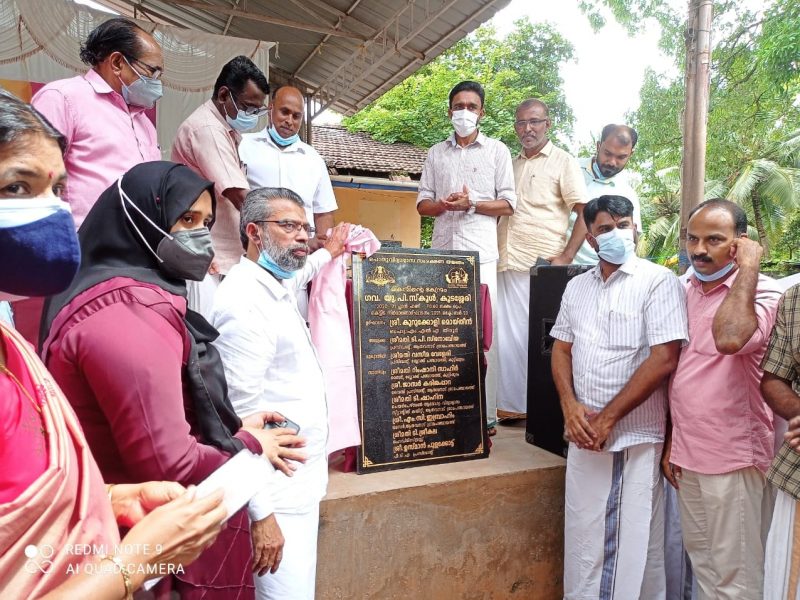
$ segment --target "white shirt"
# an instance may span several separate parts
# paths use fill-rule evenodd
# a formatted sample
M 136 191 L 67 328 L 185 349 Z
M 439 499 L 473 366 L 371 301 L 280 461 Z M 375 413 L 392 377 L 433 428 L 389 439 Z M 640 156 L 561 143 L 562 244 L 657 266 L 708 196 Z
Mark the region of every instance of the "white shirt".
M 573 385 L 577 399 L 592 412 L 599 412 L 619 393 L 650 354 L 650 347 L 676 340 L 689 340 L 685 289 L 676 276 L 666 268 L 634 256 L 603 282 L 599 266 L 572 279 L 565 290 L 556 322 L 550 333 L 554 338 L 572 344 Z M 667 387 L 665 381 L 650 397 L 615 424 L 603 450 L 611 452 L 642 443 L 663 442 L 667 409 Z
M 261 520 L 273 512 L 288 513 L 305 513 L 322 499 L 327 489 L 327 453 L 328 420 L 323 376 L 306 322 L 298 312 L 295 299 L 296 287 L 305 285 L 331 258 L 327 250 L 321 249 L 308 257 L 306 265 L 294 278 L 280 282 L 264 269 L 244 256 L 229 272 L 216 291 L 211 321 L 221 335 L 214 343 L 222 358 L 231 402 L 238 415 L 244 417 L 260 411 L 277 411 L 301 427 L 300 435 L 306 439 L 307 463 L 300 464 L 291 478 L 277 471 L 273 474 L 270 485 L 250 501 L 249 511 L 252 519 Z
M 592 169 L 592 157 L 578 159 L 587 188 L 589 201 L 604 195 L 616 195 L 626 197 L 633 205 L 633 220 L 639 232 L 643 232 L 639 197 L 631 184 L 628 171 L 624 170 L 611 178 L 603 179 L 597 178 Z M 573 260 L 573 264 L 596 265 L 599 259 L 593 248 L 584 240 Z M 577 219 L 577 213 L 571 212 L 567 236 L 568 241 Z
M 505 198 L 514 209 L 517 200 L 515 190 L 514 176 L 510 152 L 502 142 L 479 133 L 475 141 L 465 147 L 457 145 L 454 133 L 446 140 L 431 147 L 426 158 L 420 180 L 417 204 L 424 200 L 442 200 L 454 192 L 462 192 L 466 183 L 471 198 L 481 202 Z M 432 244 L 433 249 L 470 250 L 479 250 L 481 264 L 498 260 L 497 217 L 462 211 L 449 211 L 435 217 Z
M 310 224 L 314 225 L 314 214 L 332 212 L 338 208 L 327 168 L 321 156 L 308 144 L 298 141 L 282 150 L 273 142 L 266 129 L 256 133 L 244 134 L 239 149 L 240 158 L 245 168 L 248 181 L 251 189 L 263 187 L 282 187 L 290 189 L 299 195 L 305 204 L 306 218 Z

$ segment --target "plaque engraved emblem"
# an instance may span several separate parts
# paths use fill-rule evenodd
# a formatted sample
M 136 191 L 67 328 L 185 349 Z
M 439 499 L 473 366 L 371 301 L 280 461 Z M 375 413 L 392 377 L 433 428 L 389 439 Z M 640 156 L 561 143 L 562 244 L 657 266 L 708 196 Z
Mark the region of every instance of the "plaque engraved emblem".
M 464 288 L 468 287 L 469 280 L 469 276 L 466 270 L 460 267 L 452 268 L 445 276 L 445 279 L 450 287 Z
M 395 283 L 395 279 L 390 270 L 381 265 L 378 265 L 367 274 L 366 278 L 366 282 L 369 283 L 382 286 L 387 285 L 391 283 Z

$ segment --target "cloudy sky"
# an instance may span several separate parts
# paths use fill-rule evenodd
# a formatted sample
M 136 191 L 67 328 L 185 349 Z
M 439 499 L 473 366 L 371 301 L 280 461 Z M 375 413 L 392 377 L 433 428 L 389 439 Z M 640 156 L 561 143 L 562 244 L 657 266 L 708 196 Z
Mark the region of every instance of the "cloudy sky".
M 499 34 L 505 34 L 513 28 L 513 21 L 527 15 L 532 22 L 549 22 L 574 45 L 576 61 L 564 65 L 562 69 L 566 99 L 573 109 L 576 119 L 573 142 L 574 150 L 591 140 L 593 133 L 596 137 L 604 125 L 611 122 L 623 123 L 626 112 L 637 109 L 639 102 L 639 93 L 645 70 L 649 65 L 660 72 L 674 73 L 671 61 L 660 52 L 658 45 L 660 31 L 656 23 L 645 23 L 635 37 L 630 37 L 609 15 L 606 26 L 595 34 L 590 26 L 588 20 L 578 7 L 578 1 L 563 0 L 556 2 L 537 0 L 512 0 L 509 6 L 498 13 L 492 21 Z

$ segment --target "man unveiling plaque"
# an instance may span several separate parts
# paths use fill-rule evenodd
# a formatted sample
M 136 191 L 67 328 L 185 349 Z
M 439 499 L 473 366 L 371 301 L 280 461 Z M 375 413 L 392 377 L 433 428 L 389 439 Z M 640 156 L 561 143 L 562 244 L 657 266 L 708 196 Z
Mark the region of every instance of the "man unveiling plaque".
M 393 248 L 379 251 L 368 258 L 354 257 L 353 268 L 356 373 L 362 441 L 356 471 L 360 473 L 487 457 L 488 451 L 481 358 L 478 252 Z

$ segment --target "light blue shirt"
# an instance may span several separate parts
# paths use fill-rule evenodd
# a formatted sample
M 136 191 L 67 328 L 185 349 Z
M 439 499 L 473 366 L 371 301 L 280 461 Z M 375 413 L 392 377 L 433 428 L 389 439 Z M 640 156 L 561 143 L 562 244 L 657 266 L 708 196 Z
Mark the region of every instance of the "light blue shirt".
M 587 188 L 589 201 L 604 195 L 617 195 L 625 197 L 631 201 L 634 208 L 633 219 L 640 234 L 644 231 L 642 227 L 640 205 L 638 195 L 629 181 L 628 173 L 625 169 L 611 178 L 603 179 L 598 179 L 592 169 L 592 157 L 578 159 Z M 585 240 L 573 259 L 573 264 L 590 265 L 596 265 L 600 259 L 592 248 Z M 567 238 L 569 240 L 578 215 L 573 211 L 570 216 Z

